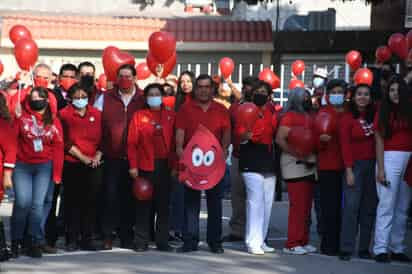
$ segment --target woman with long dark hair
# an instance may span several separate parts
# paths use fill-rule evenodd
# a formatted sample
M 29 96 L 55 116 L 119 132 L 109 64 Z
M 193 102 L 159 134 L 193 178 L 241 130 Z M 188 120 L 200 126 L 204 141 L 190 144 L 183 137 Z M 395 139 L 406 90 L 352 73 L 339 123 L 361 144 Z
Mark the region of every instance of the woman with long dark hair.
M 26 98 L 22 114 L 17 121 L 17 161 L 13 176 L 15 195 L 15 201 L 11 220 L 12 236 L 12 252 L 14 257 L 19 256 L 19 248 L 22 242 L 27 221 L 29 225 L 28 233 L 31 239 L 31 243 L 28 252 L 29 256 L 38 258 L 43 256 L 41 246 L 44 240 L 44 232 L 42 228 L 41 222 L 44 215 L 44 204 L 51 180 L 58 185 L 61 181 L 61 177 L 63 162 L 64 150 L 62 129 L 59 121 L 52 113 L 49 102 L 49 94 L 46 88 L 39 87 L 34 87 Z
M 355 247 L 358 229 L 360 233 L 359 240 L 359 257 L 367 259 L 371 257 L 370 255 L 369 248 L 373 226 L 375 221 L 377 198 L 375 182 L 375 145 L 373 125 L 373 119 L 375 110 L 371 95 L 371 90 L 369 86 L 365 85 L 358 85 L 352 94 L 348 112 L 342 117 L 339 132 L 342 153 L 345 169 L 345 173 L 343 185 L 344 203 L 342 214 L 342 220 L 340 242 L 340 254 L 339 256 L 341 260 L 350 260 Z
M 12 187 L 12 172 L 15 166 L 16 154 L 16 139 L 15 129 L 12 124 L 11 117 L 6 104 L 6 100 L 3 94 L 0 91 L 0 205 L 4 195 L 4 190 L 8 189 Z M 6 245 L 6 241 L 4 225 L 0 216 L 0 262 L 9 259 L 10 255 L 9 251 Z
M 150 84 L 144 90 L 144 95 L 146 102 L 146 108 L 136 112 L 129 126 L 128 143 L 129 174 L 134 179 L 141 177 L 148 179 L 153 186 L 154 190 L 153 201 L 136 200 L 135 246 L 134 250 L 139 252 L 148 250 L 148 244 L 150 240 L 150 235 L 151 225 L 156 219 L 155 232 L 155 240 L 158 251 L 170 251 L 174 249 L 168 245 L 169 219 L 169 200 L 171 187 L 169 161 L 174 130 L 175 113 L 164 108 L 162 104 L 162 97 L 164 94 L 163 86 L 159 84 Z
M 190 101 L 191 101 L 192 97 L 192 93 L 195 80 L 195 75 L 190 71 L 186 71 L 182 72 L 178 79 L 176 98 L 175 111 L 178 111 L 181 105 Z
M 375 260 L 379 262 L 389 262 L 390 259 L 405 262 L 410 262 L 411 260 L 405 253 L 405 247 L 404 243 L 407 226 L 408 210 L 411 198 L 411 189 L 404 181 L 404 174 L 412 153 L 412 118 L 411 97 L 406 83 L 400 76 L 396 76 L 389 81 L 388 89 L 385 92 L 378 112 L 375 118 L 375 124 L 376 132 L 375 136 L 376 144 L 377 168 L 377 192 L 379 200 L 377 210 L 375 233 L 375 241 L 373 249 L 375 256 Z

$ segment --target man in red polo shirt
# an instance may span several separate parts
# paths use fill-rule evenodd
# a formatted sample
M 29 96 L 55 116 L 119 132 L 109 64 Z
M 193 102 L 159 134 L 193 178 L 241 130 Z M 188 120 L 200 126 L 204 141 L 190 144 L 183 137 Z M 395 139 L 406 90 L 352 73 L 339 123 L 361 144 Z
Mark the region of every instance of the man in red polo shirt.
M 211 131 L 220 142 L 226 155 L 227 149 L 230 143 L 230 118 L 229 113 L 225 107 L 213 100 L 216 90 L 211 77 L 207 75 L 200 75 L 196 80 L 193 95 L 195 99 L 191 102 L 182 106 L 177 115 L 176 120 L 176 151 L 179 158 L 182 156 L 185 145 L 188 143 L 196 131 L 199 125 L 203 125 Z M 208 215 L 207 230 L 207 242 L 212 253 L 224 253 L 221 243 L 222 225 L 222 207 L 223 185 L 220 181 L 215 187 L 206 191 Z M 185 207 L 185 215 L 183 236 L 184 244 L 180 251 L 185 252 L 196 251 L 198 247 L 199 235 L 200 191 L 194 190 L 185 186 L 185 197 L 184 201 Z

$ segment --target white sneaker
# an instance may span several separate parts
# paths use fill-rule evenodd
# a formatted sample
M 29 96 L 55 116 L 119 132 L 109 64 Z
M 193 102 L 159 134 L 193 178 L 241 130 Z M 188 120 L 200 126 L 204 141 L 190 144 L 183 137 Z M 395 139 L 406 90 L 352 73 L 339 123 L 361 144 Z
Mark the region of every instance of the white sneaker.
M 261 249 L 265 252 L 269 252 L 267 253 L 274 252 L 275 252 L 275 248 L 271 247 L 270 248 L 267 244 L 266 246 L 266 243 L 263 243 L 261 247 Z
M 263 249 L 261 248 L 254 248 L 248 247 L 248 251 L 250 254 L 257 255 L 264 255 L 265 253 Z
M 283 252 L 287 254 L 296 255 L 305 255 L 309 252 L 306 249 L 301 246 L 295 246 L 297 247 L 289 248 L 283 248 Z
M 305 248 L 307 252 L 310 253 L 315 253 L 317 250 L 317 248 L 313 246 L 308 244 L 308 245 L 303 246 L 304 250 Z

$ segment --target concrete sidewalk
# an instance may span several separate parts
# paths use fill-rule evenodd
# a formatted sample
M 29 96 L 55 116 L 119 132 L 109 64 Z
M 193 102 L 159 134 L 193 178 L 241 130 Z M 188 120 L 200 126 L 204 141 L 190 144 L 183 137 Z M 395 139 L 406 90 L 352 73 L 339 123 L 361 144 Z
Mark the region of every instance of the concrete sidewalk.
M 276 253 L 262 256 L 253 256 L 246 253 L 243 243 L 224 243 L 225 253 L 221 255 L 216 255 L 209 252 L 205 243 L 201 244 L 199 251 L 189 254 L 164 253 L 152 250 L 144 254 L 117 248 L 110 251 L 92 252 L 82 252 L 66 253 L 62 251 L 55 255 L 48 255 L 41 259 L 33 259 L 24 257 L 1 264 L 0 273 L 75 273 L 180 273 L 219 273 L 254 274 L 260 273 L 285 274 L 307 274 L 311 273 L 330 274 L 412 274 L 412 264 L 393 263 L 389 264 L 378 264 L 373 261 L 354 258 L 349 262 L 343 262 L 334 257 L 329 257 L 318 254 L 314 254 L 303 256 L 286 255 L 281 252 L 286 237 L 288 208 L 288 202 L 276 202 L 273 208 L 269 242 L 277 249 Z M 228 233 L 228 222 L 231 214 L 230 201 L 224 201 L 224 234 Z M 11 203 L 5 203 L 0 206 L 0 216 L 6 216 L 6 223 L 11 211 Z M 201 233 L 204 240 L 207 212 L 201 211 Z M 312 244 L 318 246 L 319 241 L 316 233 L 312 231 Z M 409 231 L 408 244 L 412 247 L 411 231 Z M 206 208 L 203 202 L 202 209 Z

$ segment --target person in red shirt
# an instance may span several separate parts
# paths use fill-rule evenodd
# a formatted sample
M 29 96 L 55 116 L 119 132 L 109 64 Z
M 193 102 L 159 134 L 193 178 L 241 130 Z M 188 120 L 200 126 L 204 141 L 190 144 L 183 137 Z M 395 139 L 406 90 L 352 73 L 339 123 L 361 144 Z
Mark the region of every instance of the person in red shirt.
M 176 152 L 179 159 L 182 157 L 184 148 L 195 133 L 200 124 L 211 131 L 220 142 L 225 153 L 227 156 L 227 149 L 230 143 L 230 119 L 229 114 L 225 107 L 213 100 L 216 90 L 211 77 L 207 75 L 201 75 L 196 79 L 193 94 L 193 100 L 181 107 L 176 118 Z M 184 202 L 185 215 L 183 237 L 184 242 L 183 247 L 178 251 L 185 252 L 195 251 L 198 249 L 199 235 L 200 191 L 194 190 L 185 185 Z M 221 181 L 214 187 L 206 191 L 208 212 L 207 241 L 211 252 L 216 253 L 224 253 L 221 243 L 222 223 L 222 190 L 223 185 Z
M 135 112 L 144 107 L 144 98 L 140 95 L 141 91 L 135 83 L 136 73 L 134 66 L 127 64 L 121 66 L 118 70 L 116 82 L 114 88 L 101 95 L 102 101 L 102 151 L 104 155 L 103 190 L 104 208 L 102 211 L 102 230 L 104 241 L 104 249 L 108 250 L 112 249 L 112 234 L 118 225 L 120 229 L 119 233 L 121 248 L 134 249 L 133 240 L 133 225 L 135 221 L 135 207 L 134 198 L 132 194 L 132 179 L 129 175 L 129 163 L 127 157 L 127 140 L 129 124 Z
M 404 243 L 407 227 L 407 214 L 411 199 L 411 189 L 404 180 L 404 174 L 412 153 L 412 121 L 411 96 L 406 83 L 400 76 L 395 76 L 389 82 L 388 88 L 384 93 L 380 108 L 375 117 L 375 130 L 377 165 L 377 191 L 379 200 L 377 208 L 376 224 L 375 229 L 375 238 L 373 250 L 376 261 L 387 263 L 391 260 L 405 262 L 411 262 L 411 260 L 405 253 L 406 248 Z
M 15 129 L 12 123 L 10 114 L 7 108 L 5 97 L 0 92 L 0 206 L 4 195 L 4 190 L 12 188 L 12 172 L 15 165 L 16 155 L 16 143 L 17 137 L 15 133 Z M 0 262 L 5 261 L 9 259 L 11 255 L 7 247 L 6 242 L 6 238 L 4 224 L 0 216 Z
M 370 258 L 369 248 L 372 230 L 375 221 L 377 198 L 375 180 L 375 143 L 373 125 L 374 110 L 375 110 L 371 96 L 371 90 L 369 86 L 365 85 L 358 85 L 352 94 L 348 112 L 343 115 L 340 125 L 339 132 L 339 137 L 345 170 L 345 176 L 343 186 L 344 199 L 343 203 L 342 220 L 340 242 L 340 251 L 339 258 L 342 260 L 350 260 L 355 248 L 358 226 L 360 231 L 359 242 L 359 256 L 363 258 Z
M 171 186 L 168 160 L 170 156 L 172 140 L 174 133 L 174 125 L 175 115 L 173 111 L 167 110 L 162 107 L 163 86 L 159 84 L 149 84 L 144 90 L 144 95 L 147 107 L 135 113 L 129 126 L 128 145 L 129 173 L 132 178 L 142 177 L 147 179 L 153 184 L 154 190 L 153 201 L 144 201 L 136 200 L 136 211 L 137 213 L 135 227 L 135 251 L 147 251 L 150 238 L 150 230 L 156 214 L 155 239 L 157 249 L 161 251 L 173 251 L 172 247 L 168 245 L 169 213 L 169 201 Z M 151 214 L 153 210 L 155 214 Z
M 192 100 L 192 96 L 191 96 L 193 89 L 195 79 L 195 75 L 190 71 L 185 71 L 180 74 L 178 80 L 176 98 L 175 111 L 177 112 L 183 104 L 190 102 Z
M 318 180 L 320 187 L 320 197 L 321 221 L 322 233 L 320 249 L 321 253 L 330 256 L 337 256 L 339 251 L 340 231 L 342 199 L 342 184 L 344 168 L 338 130 L 340 126 L 340 122 L 344 109 L 344 95 L 346 87 L 346 83 L 342 80 L 334 79 L 328 82 L 326 90 L 326 97 L 327 105 L 320 108 L 315 119 L 319 120 L 323 117 L 328 117 L 335 122 L 334 128 L 328 129 L 328 132 L 320 132 L 316 131 L 316 135 L 318 143 Z
M 74 84 L 68 91 L 68 97 L 72 103 L 62 109 L 59 114 L 64 132 L 65 150 L 65 160 L 63 173 L 64 191 L 64 202 L 66 234 L 66 251 L 74 251 L 78 249 L 78 239 L 81 239 L 80 244 L 80 248 L 84 250 L 96 250 L 96 246 L 92 240 L 92 234 L 94 231 L 94 221 L 96 217 L 97 196 L 100 189 L 100 169 L 102 153 L 99 149 L 102 134 L 101 129 L 101 112 L 88 104 L 88 94 L 82 86 L 78 84 Z
M 276 142 L 282 150 L 280 160 L 280 164 L 282 176 L 287 184 L 289 198 L 288 239 L 283 251 L 288 254 L 304 255 L 305 254 L 315 252 L 316 248 L 309 244 L 309 225 L 310 213 L 312 205 L 313 192 L 316 170 L 316 158 L 313 153 L 308 155 L 304 158 L 298 157 L 293 153 L 294 149 L 288 141 L 288 137 L 291 130 L 296 127 L 301 127 L 313 132 L 313 120 L 309 113 L 311 109 L 311 101 L 310 94 L 302 88 L 297 88 L 290 91 L 287 104 L 280 120 L 278 131 L 276 137 Z
M 252 99 L 254 103 L 259 109 L 259 117 L 254 124 L 253 128 L 247 129 L 242 125 L 242 121 L 238 121 L 237 126 L 236 133 L 241 142 L 240 147 L 239 167 L 246 187 L 246 230 L 245 241 L 249 253 L 257 255 L 262 255 L 266 252 L 275 252 L 274 248 L 269 247 L 264 241 L 268 232 L 273 201 L 274 200 L 275 178 L 273 160 L 273 140 L 277 125 L 277 119 L 266 105 L 272 92 L 271 87 L 263 81 L 259 81 L 254 88 Z
M 18 138 L 17 139 L 18 148 L 17 153 L 17 161 L 13 176 L 15 195 L 15 201 L 11 220 L 12 234 L 12 252 L 16 258 L 19 253 L 19 247 L 22 243 L 25 226 L 28 220 L 28 233 L 32 241 L 28 255 L 34 257 L 42 257 L 42 252 L 41 245 L 44 245 L 44 230 L 42 224 L 43 217 L 49 213 L 45 214 L 45 200 L 50 188 L 51 181 L 55 184 L 61 183 L 61 176 L 62 172 L 64 151 L 63 136 L 60 122 L 52 113 L 49 102 L 49 93 L 47 89 L 40 87 L 34 87 L 27 97 L 22 114 L 16 122 Z

